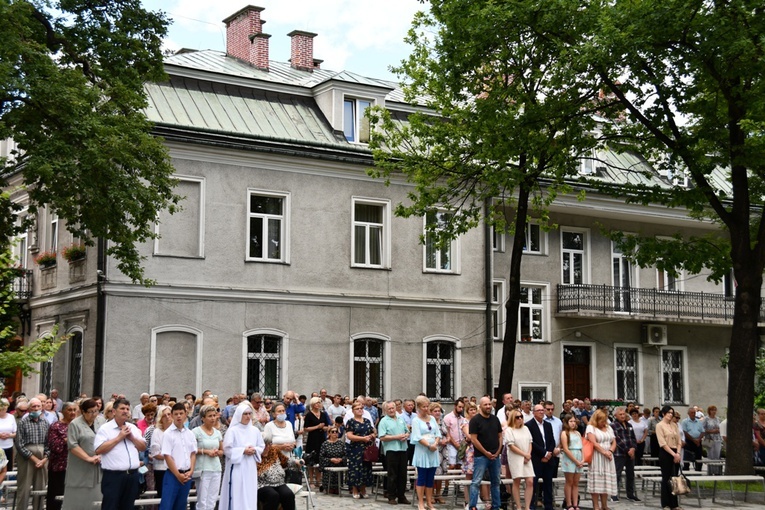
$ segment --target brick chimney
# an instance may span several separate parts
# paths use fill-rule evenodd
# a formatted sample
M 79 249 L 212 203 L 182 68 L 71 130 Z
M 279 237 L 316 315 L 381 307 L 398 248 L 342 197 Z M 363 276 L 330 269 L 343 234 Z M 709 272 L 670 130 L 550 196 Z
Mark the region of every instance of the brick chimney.
M 313 38 L 318 34 L 299 30 L 294 30 L 288 34 L 291 38 L 291 56 L 290 61 L 293 68 L 306 71 L 311 71 L 314 69 L 319 69 L 322 60 L 313 59 Z
M 250 5 L 241 9 L 223 20 L 226 25 L 226 47 L 227 55 L 244 61 L 260 69 L 269 70 L 269 47 L 268 40 L 271 36 L 262 32 L 262 25 L 266 22 L 260 18 L 264 8 Z

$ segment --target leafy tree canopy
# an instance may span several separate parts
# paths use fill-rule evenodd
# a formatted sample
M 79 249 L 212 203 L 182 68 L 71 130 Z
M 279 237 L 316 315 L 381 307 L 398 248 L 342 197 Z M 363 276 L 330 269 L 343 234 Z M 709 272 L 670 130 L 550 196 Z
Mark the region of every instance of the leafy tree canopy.
M 142 84 L 163 79 L 161 40 L 166 31 L 167 21 L 164 15 L 143 10 L 139 0 L 62 0 L 54 2 L 42 0 L 0 0 L 0 139 L 13 138 L 19 151 L 3 162 L 0 183 L 5 187 L 13 176 L 21 174 L 24 189 L 29 194 L 31 214 L 40 206 L 46 205 L 67 221 L 67 229 L 90 245 L 99 237 L 109 241 L 108 253 L 116 258 L 120 270 L 135 281 L 146 283 L 136 245 L 154 236 L 153 223 L 161 209 L 173 210 L 180 197 L 173 194 L 172 167 L 162 141 L 151 134 L 151 127 L 141 110 L 148 105 Z M 0 240 L 6 245 L 9 238 L 20 229 L 17 208 L 7 201 L 0 204 Z

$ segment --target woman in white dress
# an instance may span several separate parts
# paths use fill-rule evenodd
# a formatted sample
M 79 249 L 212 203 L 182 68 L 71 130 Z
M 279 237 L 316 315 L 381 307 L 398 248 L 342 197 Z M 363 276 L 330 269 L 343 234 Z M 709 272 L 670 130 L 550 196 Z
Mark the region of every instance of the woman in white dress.
M 234 416 L 224 437 L 223 448 L 226 459 L 226 468 L 224 473 L 219 504 L 219 510 L 257 510 L 257 464 L 261 459 L 261 455 L 266 446 L 259 430 L 252 423 L 253 410 L 248 402 L 243 402 L 237 406 Z
M 516 509 L 530 509 L 533 488 L 534 470 L 531 460 L 532 438 L 529 429 L 525 426 L 521 410 L 511 408 L 506 410 L 508 427 L 504 430 L 503 437 L 507 450 L 507 459 L 509 471 L 513 481 L 513 495 Z M 520 489 L 520 481 L 525 478 L 524 507 L 521 506 Z
M 612 429 L 609 425 L 607 416 L 605 411 L 598 409 L 591 418 L 586 428 L 586 438 L 593 443 L 594 448 L 592 460 L 589 466 L 587 481 L 587 492 L 591 494 L 594 510 L 609 510 L 607 504 L 609 496 L 618 496 L 618 489 L 614 458 L 614 452 L 617 448 L 615 436 Z

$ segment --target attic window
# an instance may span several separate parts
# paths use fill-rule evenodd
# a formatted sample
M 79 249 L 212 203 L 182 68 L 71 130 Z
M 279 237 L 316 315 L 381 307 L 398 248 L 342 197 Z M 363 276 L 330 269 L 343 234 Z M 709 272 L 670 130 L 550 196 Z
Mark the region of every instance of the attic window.
M 344 134 L 348 142 L 369 143 L 370 126 L 369 121 L 364 115 L 367 108 L 371 106 L 371 101 L 359 99 L 347 98 L 344 101 Z

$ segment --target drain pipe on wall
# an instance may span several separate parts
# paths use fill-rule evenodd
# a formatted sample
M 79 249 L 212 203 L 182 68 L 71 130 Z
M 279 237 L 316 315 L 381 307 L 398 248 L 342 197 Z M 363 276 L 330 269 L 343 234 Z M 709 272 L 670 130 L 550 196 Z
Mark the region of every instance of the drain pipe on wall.
M 485 295 L 486 299 L 485 316 L 485 379 L 486 385 L 485 390 L 485 394 L 493 396 L 494 392 L 493 377 L 493 312 L 492 308 L 493 286 L 493 230 L 487 219 L 490 213 L 491 199 L 487 198 L 485 201 L 484 227 L 485 235 L 484 252 L 485 280 Z
M 105 345 L 106 296 L 104 290 L 104 286 L 106 282 L 107 261 L 106 248 L 106 241 L 103 237 L 99 237 L 97 243 L 97 277 L 96 332 L 93 383 L 93 395 L 103 395 L 104 350 Z

